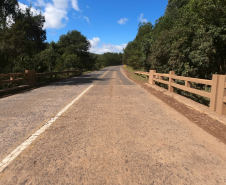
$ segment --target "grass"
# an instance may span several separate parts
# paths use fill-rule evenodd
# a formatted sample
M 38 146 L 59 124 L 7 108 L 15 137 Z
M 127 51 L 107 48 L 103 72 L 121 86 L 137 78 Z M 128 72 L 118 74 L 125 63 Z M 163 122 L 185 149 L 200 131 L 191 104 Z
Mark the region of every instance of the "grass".
M 136 71 L 131 68 L 132 67 L 127 66 L 125 67 L 124 68 L 131 73 L 131 77 L 136 80 L 139 81 L 146 83 L 148 82 L 148 78 L 147 80 L 146 75 L 143 75 L 139 76 L 133 73 Z

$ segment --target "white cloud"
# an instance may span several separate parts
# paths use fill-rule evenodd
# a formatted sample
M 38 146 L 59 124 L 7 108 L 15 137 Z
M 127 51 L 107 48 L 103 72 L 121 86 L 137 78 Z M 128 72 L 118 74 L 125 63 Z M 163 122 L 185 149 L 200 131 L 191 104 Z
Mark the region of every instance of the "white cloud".
M 86 7 L 89 8 L 88 4 Z
M 144 14 L 141 13 L 139 17 L 138 16 L 138 21 L 142 22 L 143 24 L 143 22 L 147 23 L 148 21 L 148 20 L 143 18 Z
M 96 47 L 98 46 L 100 42 L 100 38 L 96 37 L 95 37 L 91 40 L 89 40 L 91 44 L 91 47 L 89 51 L 92 53 L 101 54 L 109 52 L 114 52 L 116 53 L 123 52 L 123 50 L 127 45 L 128 44 L 117 45 L 107 44 L 103 43 L 101 47 Z
M 53 28 L 58 29 L 62 28 L 66 26 L 66 22 L 68 21 L 67 12 L 65 9 L 56 8 L 53 4 L 47 4 L 45 8 L 44 16 L 45 16 L 46 21 L 44 27 L 47 28 Z
M 76 11 L 80 11 L 78 4 L 78 0 L 71 0 L 72 6 Z
M 84 19 L 89 23 L 90 23 L 89 18 L 86 16 L 82 16 L 84 15 L 80 16 L 79 17 L 79 18 Z
M 91 44 L 92 47 L 96 47 L 99 43 L 100 42 L 100 38 L 96 37 L 92 37 L 94 38 L 91 40 L 89 40 Z
M 127 24 L 125 23 L 129 20 L 126 18 L 122 18 L 118 21 L 117 22 L 117 23 L 122 24 Z
M 45 23 L 44 28 L 49 29 L 49 28 L 58 29 L 62 28 L 66 26 L 66 22 L 70 19 L 67 16 L 68 10 L 70 7 L 69 8 L 69 3 L 70 3 L 73 9 L 77 11 L 80 11 L 78 4 L 78 0 L 36 0 L 35 5 L 36 6 L 42 6 L 43 8 L 43 12 L 42 12 L 45 17 L 46 22 Z
M 9 27 L 14 23 L 14 21 L 11 15 L 6 18 L 8 28 Z M 18 1 L 19 8 L 23 11 L 21 12 L 25 12 L 27 8 L 30 8 L 28 6 L 19 2 Z M 32 14 L 35 15 L 41 14 L 39 13 L 41 12 L 35 9 L 36 8 L 31 7 L 31 9 L 30 9 Z
M 37 2 L 35 2 L 35 6 L 45 6 L 46 2 L 45 4 L 44 0 L 37 0 Z
M 29 8 L 28 6 L 19 2 L 18 2 L 20 8 L 24 13 L 28 7 Z M 31 12 L 35 15 L 41 14 L 39 13 L 41 12 L 35 9 L 36 8 L 31 7 Z

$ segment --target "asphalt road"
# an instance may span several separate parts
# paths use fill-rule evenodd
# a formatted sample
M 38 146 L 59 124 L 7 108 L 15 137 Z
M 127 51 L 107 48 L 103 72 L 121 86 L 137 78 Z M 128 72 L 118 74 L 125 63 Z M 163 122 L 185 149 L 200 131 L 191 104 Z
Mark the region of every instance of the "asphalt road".
M 56 114 L 60 110 L 64 107 L 70 102 L 92 83 L 101 82 L 101 84 L 107 84 L 110 79 L 106 78 L 102 79 L 99 78 L 110 68 L 105 68 L 105 69 L 84 75 L 70 79 L 55 83 L 51 85 L 35 89 L 21 93 L 8 97 L 0 99 L 0 161 L 7 155 L 11 152 L 21 143 L 26 139 Z
M 35 130 L 39 126 L 54 115 L 91 84 L 95 84 L 84 96 L 73 105 L 27 149 L 0 174 L 0 184 L 206 184 L 226 184 L 226 146 L 215 138 L 207 133 L 183 116 L 125 77 L 122 73 L 119 66 L 116 66 L 68 80 L 45 87 L 33 90 L 24 94 L 20 94 L 5 98 L 0 100 L 0 145 L 1 157 L 4 158 L 4 153 L 9 153 L 11 149 Z

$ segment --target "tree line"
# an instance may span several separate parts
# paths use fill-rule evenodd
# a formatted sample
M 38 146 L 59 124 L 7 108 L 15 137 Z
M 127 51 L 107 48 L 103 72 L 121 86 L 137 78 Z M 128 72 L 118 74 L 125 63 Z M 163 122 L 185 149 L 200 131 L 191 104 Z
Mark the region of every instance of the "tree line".
M 86 71 L 98 69 L 110 65 L 122 65 L 122 53 L 106 53 L 101 55 L 90 53 L 89 50 L 91 46 L 89 40 L 80 32 L 76 30 L 69 31 L 65 34 L 61 35 L 57 42 L 46 42 L 46 31 L 44 28 L 45 18 L 41 12 L 35 14 L 31 10 L 31 6 L 21 11 L 17 0 L 1 0 L 0 3 L 0 73 L 7 73 L 22 72 L 26 69 L 34 69 L 40 73 L 53 71 L 74 70 L 81 69 Z
M 164 14 L 156 21 L 154 26 L 151 22 L 143 23 L 139 23 L 138 32 L 134 40 L 128 43 L 127 47 L 124 50 L 123 59 L 123 63 L 128 65 L 135 69 L 139 69 L 143 68 L 147 71 L 151 69 L 156 70 L 160 73 L 169 73 L 169 71 L 175 71 L 177 75 L 208 79 L 212 79 L 212 74 L 226 74 L 226 0 L 168 0 L 168 4 Z

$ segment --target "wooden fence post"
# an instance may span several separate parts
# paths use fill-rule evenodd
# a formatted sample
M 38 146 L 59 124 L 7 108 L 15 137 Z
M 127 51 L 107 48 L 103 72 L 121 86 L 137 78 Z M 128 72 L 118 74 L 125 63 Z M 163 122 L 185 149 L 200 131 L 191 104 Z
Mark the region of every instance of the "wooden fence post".
M 226 75 L 219 75 L 218 85 L 217 92 L 217 97 L 216 112 L 221 115 L 224 114 L 226 114 L 226 104 L 224 102 L 224 98 L 226 95 L 226 88 L 225 90 L 226 86 L 225 88 L 226 80 Z
M 27 84 L 30 85 L 34 85 L 36 82 L 36 74 L 35 70 L 25 70 Z
M 190 88 L 191 87 L 191 83 L 189 81 L 185 81 L 185 87 L 189 87 Z
M 210 106 L 210 110 L 212 111 L 216 111 L 217 95 L 218 85 L 219 75 L 215 74 L 212 76 L 212 82 L 211 91 Z
M 172 83 L 174 83 L 174 78 L 173 80 L 172 76 L 175 75 L 175 71 L 170 71 L 169 76 L 169 80 L 168 91 L 170 92 L 174 92 L 174 86 L 173 88 Z
M 15 75 L 11 75 L 10 78 L 10 80 L 14 81 L 15 79 Z
M 154 78 L 154 73 L 156 73 L 156 70 L 150 70 L 149 75 L 149 84 L 150 84 L 154 85 L 155 83 L 156 82 L 152 79 Z

